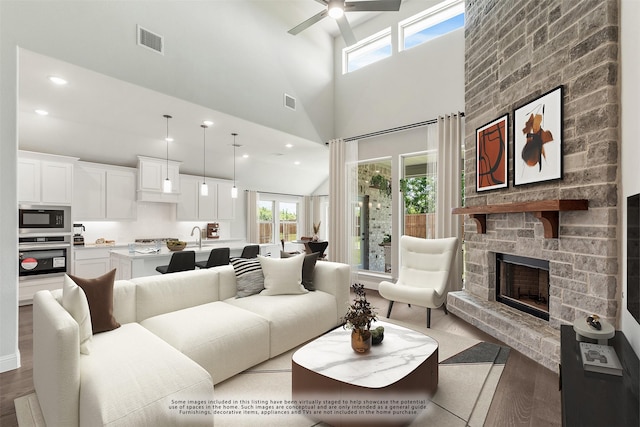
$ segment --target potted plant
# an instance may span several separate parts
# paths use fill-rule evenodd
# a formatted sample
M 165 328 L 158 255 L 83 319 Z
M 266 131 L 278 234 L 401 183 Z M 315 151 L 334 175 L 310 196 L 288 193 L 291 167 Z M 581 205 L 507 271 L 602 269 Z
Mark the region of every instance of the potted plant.
M 373 321 L 377 320 L 377 314 L 375 310 L 367 300 L 363 284 L 353 284 L 352 287 L 354 291 L 355 295 L 354 301 L 349 307 L 343 318 L 344 324 L 344 329 L 352 329 L 351 340 L 351 344 L 354 351 L 361 353 L 367 352 L 371 346 L 372 340 L 370 328 Z
M 383 192 L 388 196 L 392 195 L 391 194 L 391 184 L 389 180 L 385 177 L 379 174 L 371 176 L 370 183 L 370 187 L 375 188 Z
M 382 241 L 379 245 L 380 246 L 390 246 L 391 244 L 392 238 L 390 234 L 386 233 L 385 234 Z

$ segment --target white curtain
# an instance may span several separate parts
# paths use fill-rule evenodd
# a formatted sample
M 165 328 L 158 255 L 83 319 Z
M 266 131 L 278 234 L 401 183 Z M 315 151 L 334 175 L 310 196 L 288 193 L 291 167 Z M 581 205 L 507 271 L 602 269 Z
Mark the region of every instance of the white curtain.
M 437 126 L 438 130 L 438 154 L 437 217 L 436 238 L 451 237 L 458 237 L 460 244 L 459 248 L 462 248 L 462 235 L 460 215 L 455 215 L 451 213 L 452 208 L 461 206 L 461 198 L 462 142 L 462 132 L 464 120 L 459 113 L 438 118 Z M 459 249 L 451 276 L 448 290 L 453 291 L 462 289 L 462 253 Z
M 257 214 L 258 210 L 257 205 L 258 197 L 258 193 L 255 191 L 246 191 L 247 196 L 246 205 L 246 217 L 247 229 L 246 233 L 247 237 L 247 242 L 252 243 L 259 243 L 259 237 L 258 216 Z
M 336 139 L 329 142 L 330 152 L 329 213 L 328 235 L 329 245 L 328 251 L 330 260 L 352 265 L 352 256 L 354 240 L 352 236 L 355 222 L 355 208 L 358 202 L 357 179 L 358 141 L 345 141 L 341 139 Z

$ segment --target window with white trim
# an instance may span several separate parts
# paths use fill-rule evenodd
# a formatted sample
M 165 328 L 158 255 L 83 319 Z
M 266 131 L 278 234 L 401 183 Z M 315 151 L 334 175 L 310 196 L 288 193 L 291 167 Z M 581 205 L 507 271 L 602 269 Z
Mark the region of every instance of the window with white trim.
M 398 23 L 399 37 L 399 50 L 403 51 L 419 45 L 460 28 L 464 28 L 465 12 L 465 5 L 463 0 L 448 0 Z
M 299 238 L 298 234 L 299 202 L 298 198 L 285 200 L 278 198 L 272 198 L 263 196 L 258 202 L 257 220 L 259 228 L 259 243 L 278 243 L 282 240 L 289 241 L 296 240 Z
M 391 27 L 388 28 L 365 39 L 353 45 L 343 49 L 343 74 L 349 73 L 376 62 L 391 56 L 392 52 Z

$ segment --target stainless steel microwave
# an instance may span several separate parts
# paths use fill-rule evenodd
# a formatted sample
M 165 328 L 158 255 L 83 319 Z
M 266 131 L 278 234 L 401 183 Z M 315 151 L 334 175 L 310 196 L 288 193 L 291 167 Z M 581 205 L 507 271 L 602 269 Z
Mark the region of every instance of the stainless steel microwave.
M 70 206 L 52 206 L 30 205 L 19 205 L 19 234 L 32 233 L 70 233 L 71 229 Z

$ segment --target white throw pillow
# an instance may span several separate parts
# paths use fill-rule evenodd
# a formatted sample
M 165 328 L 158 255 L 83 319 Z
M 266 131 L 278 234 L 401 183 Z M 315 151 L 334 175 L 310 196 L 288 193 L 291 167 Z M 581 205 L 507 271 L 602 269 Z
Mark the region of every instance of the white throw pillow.
M 275 258 L 258 256 L 264 277 L 264 289 L 259 293 L 263 295 L 301 294 L 308 292 L 302 284 L 302 266 L 305 258 L 304 253 L 290 258 Z
M 65 274 L 63 286 L 62 305 L 70 314 L 78 324 L 79 328 L 80 348 L 80 353 L 88 355 L 90 351 L 92 336 L 92 326 L 88 302 L 84 292 L 69 276 Z

